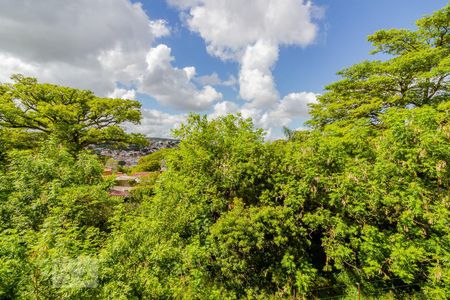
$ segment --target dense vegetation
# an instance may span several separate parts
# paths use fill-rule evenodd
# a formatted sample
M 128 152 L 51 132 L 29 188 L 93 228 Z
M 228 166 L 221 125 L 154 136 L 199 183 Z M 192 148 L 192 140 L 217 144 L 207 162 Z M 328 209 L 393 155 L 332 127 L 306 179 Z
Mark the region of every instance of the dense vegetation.
M 0 85 L 0 157 L 0 299 L 97 299 L 198 298 L 202 299 L 277 298 L 309 299 L 339 296 L 354 298 L 358 282 L 363 296 L 397 299 L 448 299 L 450 295 L 450 101 L 449 96 L 450 56 L 450 10 L 448 6 L 417 22 L 418 30 L 382 30 L 369 37 L 376 51 L 389 55 L 388 60 L 363 62 L 340 72 L 343 79 L 330 85 L 311 110 L 310 130 L 289 132 L 289 139 L 266 142 L 262 130 L 255 128 L 250 120 L 231 115 L 212 120 L 194 114 L 173 134 L 182 141 L 177 149 L 154 155 L 141 161 L 140 170 L 156 171 L 159 155 L 166 160 L 167 172 L 157 173 L 129 198 L 109 197 L 108 190 L 113 183 L 101 176 L 102 166 L 98 158 L 84 150 L 85 144 L 105 141 L 113 131 L 126 138 L 118 123 L 139 120 L 136 102 L 124 100 L 105 101 L 83 91 L 39 84 L 33 79 L 17 77 L 15 84 Z M 106 119 L 96 114 L 101 111 L 111 112 L 114 124 L 94 128 L 89 121 Z M 80 96 L 66 102 L 48 89 Z
M 17 75 L 12 76 L 14 84 L 0 84 L 0 142 L 8 144 L 16 142 L 23 147 L 35 143 L 41 142 L 53 138 L 72 152 L 77 152 L 92 144 L 98 144 L 103 142 L 123 144 L 131 142 L 138 143 L 146 143 L 145 138 L 140 135 L 126 134 L 120 124 L 126 121 L 138 124 L 141 117 L 140 109 L 141 105 L 138 101 L 102 98 L 96 97 L 93 92 L 48 84 L 39 84 L 36 79 Z
M 171 148 L 162 148 L 157 151 L 147 155 L 140 158 L 137 165 L 132 168 L 132 172 L 153 172 L 160 171 L 164 166 L 165 160 L 168 155 L 172 150 Z

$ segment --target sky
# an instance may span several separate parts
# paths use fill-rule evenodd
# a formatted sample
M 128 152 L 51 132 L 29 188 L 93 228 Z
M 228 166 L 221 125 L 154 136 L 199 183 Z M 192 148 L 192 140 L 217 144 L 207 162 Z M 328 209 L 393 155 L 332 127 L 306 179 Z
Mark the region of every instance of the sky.
M 308 118 L 308 103 L 314 103 L 327 85 L 339 79 L 335 72 L 364 60 L 385 58 L 370 55 L 371 46 L 366 37 L 379 29 L 400 28 L 414 29 L 416 20 L 437 10 L 448 3 L 443 0 L 317 0 L 312 1 L 292 0 L 65 0 L 1 0 L 0 5 L 0 82 L 8 82 L 11 75 L 17 73 L 38 78 L 39 81 L 92 90 L 100 97 L 135 99 L 142 103 L 142 120 L 140 125 L 126 125 L 128 131 L 141 133 L 154 137 L 169 137 L 172 129 L 184 121 L 190 112 L 205 114 L 212 118 L 231 113 L 240 113 L 245 117 L 251 117 L 256 126 L 264 129 L 269 139 L 281 137 L 283 126 L 300 130 Z

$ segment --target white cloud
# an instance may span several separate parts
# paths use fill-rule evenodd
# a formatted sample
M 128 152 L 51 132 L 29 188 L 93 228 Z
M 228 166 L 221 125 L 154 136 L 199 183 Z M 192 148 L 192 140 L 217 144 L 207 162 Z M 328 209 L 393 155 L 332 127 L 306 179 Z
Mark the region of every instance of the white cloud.
M 214 102 L 221 99 L 222 95 L 209 85 L 204 86 L 202 89 L 198 89 L 190 80 L 195 76 L 195 67 L 187 67 L 182 70 L 171 65 L 174 59 L 171 55 L 171 49 L 165 45 L 162 44 L 150 49 L 146 58 L 147 68 L 141 79 L 140 89 L 144 92 L 150 94 L 158 101 L 163 104 L 180 110 L 199 111 L 204 111 L 210 108 Z
M 265 41 L 260 40 L 254 46 L 248 46 L 242 59 L 241 65 L 241 69 L 239 77 L 240 89 L 240 96 L 245 100 L 250 101 L 250 106 L 264 108 L 262 107 L 269 108 L 276 102 L 279 97 L 275 85 L 271 70 L 272 65 L 275 63 L 278 57 L 278 50 L 277 46 Z
M 218 74 L 214 72 L 215 73 L 209 74 L 211 75 L 206 75 L 198 77 L 194 80 L 197 82 L 204 85 L 209 85 L 213 86 L 216 85 L 220 85 L 222 82 L 222 80 L 220 79 Z
M 247 103 L 239 107 L 235 102 L 223 101 L 218 103 L 214 106 L 214 110 L 208 117 L 213 118 L 231 113 L 235 113 L 239 112 L 245 118 L 252 118 L 254 123 L 258 127 L 263 128 L 267 133 L 266 138 L 271 139 L 278 138 L 282 135 L 281 128 L 285 126 L 289 127 L 293 125 L 298 129 L 298 125 L 295 121 L 307 120 L 309 109 L 308 104 L 317 102 L 316 101 L 318 94 L 305 92 L 298 93 L 291 93 L 274 103 L 271 109 L 258 108 L 250 105 Z
M 155 37 L 160 37 L 167 36 L 171 33 L 170 32 L 167 22 L 164 20 L 157 20 L 155 21 L 150 21 L 150 27 L 151 31 Z
M 195 67 L 191 66 L 189 67 L 184 67 L 183 69 L 187 76 L 188 80 L 190 80 L 195 76 L 196 72 L 196 71 Z
M 180 9 L 187 9 L 194 6 L 198 5 L 202 3 L 202 0 L 167 0 L 167 2 L 171 5 L 176 7 Z
M 38 78 L 42 82 L 47 82 L 92 90 L 100 96 L 134 99 L 137 91 L 148 93 L 162 104 L 184 110 L 202 111 L 211 108 L 215 101 L 220 100 L 222 96 L 212 86 L 205 84 L 199 87 L 191 81 L 196 77 L 195 67 L 177 68 L 171 65 L 174 59 L 170 54 L 170 48 L 164 45 L 151 48 L 156 39 L 170 34 L 169 26 L 165 20 L 151 20 L 139 2 L 133 3 L 129 0 L 83 0 L 71 1 L 49 0 L 30 1 L 2 0 L 0 7 L 0 82 L 8 82 L 11 74 L 18 73 Z M 143 125 L 132 127 L 137 131 L 144 131 L 156 135 L 158 128 L 167 133 L 168 126 L 183 119 L 180 115 L 172 115 L 152 110 L 143 110 Z M 134 86 L 135 89 L 118 88 L 117 83 Z
M 266 130 L 268 139 L 280 138 L 281 134 L 281 127 L 291 125 L 296 118 L 306 118 L 309 110 L 308 104 L 316 102 L 317 94 L 301 92 L 303 93 L 291 93 L 275 103 L 272 110 L 268 111 L 267 110 L 250 107 L 246 104 L 240 107 L 239 105 L 231 101 L 221 101 L 215 104 L 212 112 L 208 114 L 208 118 L 212 119 L 229 114 L 241 113 L 244 118 L 252 118 L 256 126 L 260 127 Z M 126 129 L 131 132 L 142 133 L 148 136 L 152 136 L 171 137 L 171 130 L 178 127 L 181 123 L 186 121 L 188 115 L 182 114 L 171 114 L 152 109 L 142 109 L 142 117 L 141 125 L 127 124 Z M 122 91 L 118 91 L 117 95 L 125 94 L 127 90 L 123 89 Z M 296 128 L 299 125 L 295 124 Z
M 159 36 L 169 34 L 164 20 L 150 20 L 139 3 L 133 4 L 127 0 L 104 1 L 94 0 L 61 1 L 57 0 L 24 1 L 6 0 L 0 2 L 0 41 L 0 54 L 4 59 L 0 60 L 0 78 L 10 77 L 11 71 L 24 73 L 25 75 L 38 76 L 40 80 L 49 82 L 94 90 L 98 94 L 105 95 L 113 90 L 117 81 L 130 80 L 137 74 L 150 44 Z
M 166 0 L 172 5 L 180 10 L 183 19 L 190 30 L 199 34 L 205 40 L 208 53 L 223 60 L 234 60 L 240 64 L 239 79 L 239 95 L 246 103 L 238 109 L 233 106 L 232 111 L 240 111 L 244 117 L 250 117 L 254 119 L 256 125 L 265 128 L 269 133 L 274 132 L 273 128 L 289 125 L 294 121 L 306 117 L 308 112 L 307 103 L 314 102 L 316 95 L 312 93 L 299 92 L 290 94 L 281 98 L 277 90 L 272 70 L 278 60 L 279 48 L 284 45 L 291 45 L 304 47 L 313 43 L 317 35 L 318 28 L 313 20 L 320 17 L 321 9 L 313 5 L 311 1 L 295 0 L 249 0 L 244 2 L 240 0 Z M 217 75 L 201 78 L 202 82 L 207 82 L 213 85 L 220 83 Z M 213 116 L 222 111 L 226 111 L 227 102 L 221 102 L 215 105 Z
M 108 96 L 110 98 L 114 98 L 127 99 L 134 100 L 136 96 L 136 91 L 133 89 L 128 90 L 126 89 L 119 88 L 115 88 L 113 92 L 109 93 Z
M 23 61 L 19 58 L 13 56 L 0 53 L 0 82 L 5 82 L 9 81 L 9 77 L 13 74 L 22 72 L 33 75 L 37 74 L 37 66 L 27 63 Z
M 151 20 L 139 3 L 133 3 L 129 0 L 83 0 L 71 1 L 49 0 L 2 0 L 0 7 L 0 81 L 5 82 L 13 72 L 35 77 L 42 81 L 93 90 L 97 95 L 124 98 L 135 98 L 137 92 L 147 93 L 162 104 L 181 110 L 201 111 L 212 110 L 211 117 L 239 111 L 246 117 L 253 117 L 256 124 L 270 130 L 271 126 L 278 126 L 276 119 L 293 120 L 304 115 L 304 103 L 310 99 L 301 93 L 291 94 L 283 98 L 279 96 L 272 73 L 273 68 L 276 63 L 280 46 L 285 45 L 307 46 L 313 42 L 318 28 L 313 21 L 316 8 L 311 3 L 300 0 L 249 0 L 244 2 L 239 0 L 167 0 L 173 5 L 179 8 L 188 27 L 204 39 L 209 53 L 222 59 L 232 59 L 240 64 L 238 78 L 231 76 L 227 79 L 222 79 L 215 73 L 199 77 L 194 66 L 176 67 L 169 47 L 163 45 L 153 46 L 156 39 L 170 34 L 170 28 L 165 20 Z M 143 125 L 131 127 L 135 131 L 156 135 L 168 134 L 170 128 L 185 119 L 184 114 L 170 114 L 148 109 L 143 111 Z M 239 96 L 247 102 L 242 107 L 231 101 L 221 101 L 222 95 L 212 86 L 227 86 L 234 87 L 239 83 Z M 135 88 L 129 90 L 117 87 L 119 82 Z
M 149 20 L 139 3 L 133 4 L 126 0 L 106 1 L 84 0 L 65 2 L 58 0 L 25 1 L 5 0 L 0 2 L 0 16 L 2 23 L 0 30 L 0 37 L 2 41 L 2 50 L 35 61 L 61 61 L 66 62 L 71 61 L 84 60 L 103 50 L 113 48 L 118 44 L 129 50 L 135 50 L 145 47 L 154 37 L 149 26 Z
M 128 124 L 126 125 L 126 129 L 130 132 L 137 133 L 141 133 L 153 137 L 171 137 L 171 130 L 178 127 L 180 124 L 186 120 L 187 116 L 183 114 L 170 114 L 166 113 L 153 109 L 142 109 L 142 120 L 140 125 Z
M 197 77 L 194 78 L 195 82 L 197 82 L 202 85 L 221 86 L 225 86 L 234 88 L 238 82 L 238 81 L 234 75 L 230 75 L 228 79 L 224 80 L 222 80 L 216 72 L 213 72 L 213 73 L 209 75 L 205 75 Z
M 212 113 L 207 116 L 212 119 L 216 118 L 220 116 L 224 116 L 228 114 L 233 114 L 238 112 L 239 111 L 239 107 L 236 103 L 229 101 L 223 101 L 216 104 L 215 103 L 214 109 Z
M 299 93 L 291 93 L 281 99 L 276 105 L 273 110 L 268 111 L 262 115 L 260 120 L 261 124 L 264 128 L 268 128 L 278 126 L 289 126 L 294 119 L 300 117 L 307 118 L 309 110 L 308 104 L 316 102 L 317 94 L 309 92 L 301 92 Z
M 240 0 L 168 0 L 169 3 L 187 12 L 186 21 L 191 30 L 199 33 L 206 42 L 208 51 L 212 54 L 224 58 L 234 58 L 249 45 L 255 44 L 259 40 L 267 40 L 279 45 L 295 45 L 306 46 L 314 41 L 317 31 L 317 26 L 311 21 L 317 8 L 310 3 L 299 0 L 249 0 L 244 2 Z
M 234 75 L 230 75 L 228 79 L 222 82 L 221 85 L 226 86 L 232 87 L 233 88 L 237 85 L 238 81 Z

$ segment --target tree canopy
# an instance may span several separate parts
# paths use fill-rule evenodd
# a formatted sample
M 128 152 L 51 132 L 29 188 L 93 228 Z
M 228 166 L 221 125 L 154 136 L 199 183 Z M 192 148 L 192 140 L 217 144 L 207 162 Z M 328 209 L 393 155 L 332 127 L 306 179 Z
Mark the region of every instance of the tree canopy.
M 54 138 L 74 151 L 79 151 L 89 145 L 107 142 L 111 143 L 118 142 L 142 141 L 138 135 L 128 135 L 120 125 L 125 122 L 139 123 L 141 116 L 139 102 L 130 100 L 101 98 L 96 96 L 90 91 L 77 89 L 49 84 L 38 83 L 36 79 L 25 77 L 21 75 L 13 75 L 14 83 L 0 84 L 0 130 L 10 135 L 21 136 L 29 140 Z
M 436 106 L 443 101 L 448 100 L 450 85 L 449 79 L 450 73 L 450 50 L 449 39 L 450 19 L 450 7 L 447 6 L 431 15 L 417 21 L 417 30 L 398 29 L 380 30 L 368 38 L 375 48 L 372 53 L 382 53 L 388 55 L 389 59 L 385 60 L 366 61 L 352 66 L 338 73 L 343 79 L 326 87 L 327 92 L 319 98 L 319 104 L 312 104 L 312 118 L 310 122 L 313 126 L 320 127 L 335 122 L 352 122 L 359 119 L 365 119 L 372 124 L 376 125 L 379 121 L 379 115 L 389 108 L 394 107 L 410 108 L 426 105 Z
M 132 168 L 133 173 L 134 172 L 153 172 L 160 171 L 163 166 L 166 156 L 171 152 L 171 148 L 163 148 L 140 158 L 138 161 L 137 165 Z
M 61 116 L 45 103 L 38 107 L 39 113 L 27 110 L 10 93 L 24 81 L 43 90 L 71 89 L 52 86 L 42 87 L 32 79 L 21 78 L 14 85 L 2 85 L 0 119 L 3 123 L 0 134 L 7 142 L 9 132 L 15 132 L 8 144 L 0 144 L 4 159 L 0 163 L 0 299 L 308 299 L 355 298 L 359 286 L 364 299 L 448 299 L 450 294 L 450 103 L 448 87 L 450 26 L 450 6 L 418 21 L 418 30 L 382 30 L 369 37 L 376 50 L 391 55 L 384 61 L 367 61 L 342 71 L 343 79 L 329 86 L 327 91 L 312 108 L 311 129 L 297 132 L 286 130 L 286 140 L 265 141 L 264 132 L 238 114 L 209 119 L 205 116 L 191 115 L 173 135 L 181 141 L 177 148 L 142 158 L 139 168 L 154 171 L 163 155 L 167 171 L 153 173 L 125 199 L 108 195 L 112 180 L 101 176 L 102 163 L 85 149 L 72 156 L 73 140 L 64 138 L 63 129 L 71 130 L 71 113 L 61 108 Z M 88 92 L 76 91 L 89 94 L 86 107 L 95 111 L 96 98 Z M 91 127 L 75 126 L 88 142 Z M 35 138 L 32 144 L 21 144 L 24 134 Z M 96 115 L 87 110 L 88 123 Z

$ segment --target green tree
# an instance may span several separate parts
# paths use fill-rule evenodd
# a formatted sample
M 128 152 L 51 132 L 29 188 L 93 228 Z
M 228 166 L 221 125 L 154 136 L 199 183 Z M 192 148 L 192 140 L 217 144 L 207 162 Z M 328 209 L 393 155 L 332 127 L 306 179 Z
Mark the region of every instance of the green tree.
M 409 108 L 425 105 L 437 106 L 440 102 L 448 100 L 450 84 L 448 79 L 450 75 L 450 49 L 448 41 L 450 34 L 450 6 L 447 6 L 433 14 L 417 21 L 418 29 L 414 31 L 405 29 L 381 30 L 370 36 L 369 40 L 374 45 L 375 49 L 372 53 L 386 53 L 390 58 L 385 61 L 367 61 L 357 64 L 338 73 L 343 79 L 326 87 L 327 92 L 318 99 L 319 103 L 311 105 L 313 118 L 310 122 L 313 126 L 320 127 L 337 121 L 345 123 L 364 118 L 370 123 L 376 125 L 379 121 L 379 115 L 391 107 L 405 107 Z
M 146 198 L 141 207 L 118 224 L 102 254 L 104 265 L 102 296 L 116 298 L 176 297 L 205 298 L 295 298 L 333 297 L 353 294 L 359 281 L 366 296 L 404 298 L 447 299 L 450 295 L 449 179 L 450 141 L 448 80 L 447 25 L 450 19 L 447 7 L 435 14 L 418 21 L 419 31 L 398 30 L 380 31 L 370 38 L 378 51 L 384 51 L 393 57 L 385 61 L 365 62 L 342 71 L 344 79 L 331 85 L 312 110 L 312 130 L 299 133 L 287 141 L 264 142 L 262 133 L 247 120 L 231 116 L 209 121 L 205 117 L 193 116 L 175 133 L 182 143 L 167 158 L 168 170 L 160 176 L 152 197 Z
M 163 162 L 168 155 L 170 154 L 171 148 L 164 148 L 157 151 L 142 157 L 138 160 L 138 164 L 134 167 L 132 169 L 133 172 L 141 172 L 145 171 L 150 172 L 160 171 L 162 166 L 163 166 Z
M 43 148 L 31 150 L 17 150 L 8 152 L 8 166 L 0 171 L 0 299 L 66 299 L 95 298 L 95 289 L 83 289 L 81 285 L 75 288 L 63 280 L 59 287 L 58 276 L 57 267 L 63 267 L 67 263 L 82 262 L 81 267 L 89 268 L 89 259 L 96 262 L 98 252 L 111 229 L 111 221 L 117 208 L 122 205 L 122 199 L 108 196 L 108 190 L 112 183 L 102 179 L 102 166 L 96 157 L 83 151 L 75 157 L 55 142 L 49 141 Z M 76 265 L 69 275 L 77 275 Z M 88 263 L 82 263 L 87 257 Z M 80 277 L 78 283 L 83 282 Z
M 214 262 L 211 245 L 208 237 L 210 229 L 223 213 L 231 209 L 235 198 L 241 198 L 250 203 L 255 202 L 266 182 L 267 168 L 263 167 L 265 161 L 265 149 L 262 131 L 254 128 L 250 120 L 245 120 L 240 117 L 229 116 L 210 121 L 206 118 L 194 115 L 174 134 L 182 141 L 177 149 L 171 150 L 166 159 L 168 170 L 160 175 L 155 191 L 155 196 L 144 201 L 140 209 L 124 221 L 112 235 L 110 243 L 103 253 L 104 269 L 103 279 L 106 283 L 103 290 L 106 297 L 120 298 L 175 297 L 211 297 L 222 298 L 235 293 L 225 289 L 219 277 L 214 276 L 216 271 L 220 272 L 220 265 Z M 243 286 L 240 291 L 244 290 L 248 286 Z
M 38 83 L 36 79 L 24 77 L 20 75 L 13 75 L 14 84 L 0 84 L 0 129 L 8 133 L 12 132 L 24 136 L 26 141 L 40 134 L 41 139 L 47 139 L 51 136 L 68 147 L 72 152 L 77 152 L 89 145 L 106 142 L 115 143 L 144 142 L 143 136 L 127 134 L 120 125 L 125 122 L 139 123 L 141 116 L 139 102 L 129 100 L 101 98 L 88 91 L 48 84 Z
M 323 275 L 336 283 L 362 282 L 364 290 L 370 295 L 382 290 L 391 290 L 399 297 L 411 297 L 412 293 L 425 298 L 446 299 L 450 294 L 448 287 L 449 251 L 448 229 L 448 205 L 450 144 L 449 126 L 449 100 L 450 50 L 448 42 L 450 31 L 450 5 L 431 15 L 417 21 L 418 30 L 382 30 L 369 37 L 375 48 L 374 53 L 383 52 L 391 57 L 385 61 L 367 61 L 340 72 L 344 79 L 327 87 L 327 92 L 319 98 L 319 103 L 312 106 L 312 119 L 310 123 L 314 129 L 310 138 L 299 145 L 305 155 L 297 169 L 302 168 L 305 175 L 296 180 L 310 186 L 311 191 L 307 193 L 309 211 L 305 215 L 304 221 L 311 229 L 312 234 L 322 237 L 317 247 L 325 258 Z
M 156 172 L 126 200 L 107 196 L 111 183 L 101 177 L 102 166 L 96 158 L 82 150 L 74 157 L 61 144 L 63 140 L 57 134 L 40 132 L 54 140 L 39 149 L 25 150 L 29 145 L 8 140 L 8 135 L 13 132 L 17 141 L 24 135 L 37 133 L 3 125 L 0 131 L 4 161 L 0 174 L 0 298 L 88 299 L 145 299 L 149 298 L 236 299 L 315 299 L 355 295 L 357 282 L 361 284 L 363 296 L 369 299 L 448 299 L 450 295 L 450 105 L 447 74 L 450 10 L 449 6 L 418 22 L 418 30 L 383 30 L 370 37 L 376 49 L 392 56 L 386 61 L 365 62 L 342 71 L 344 79 L 331 85 L 312 110 L 312 130 L 297 132 L 287 131 L 289 139 L 266 143 L 262 130 L 255 128 L 250 119 L 230 115 L 211 120 L 204 116 L 193 115 L 174 133 L 181 141 L 178 147 L 164 154 L 167 170 L 161 173 Z M 87 288 L 67 286 L 55 287 L 54 265 L 80 269 L 77 263 L 98 265 L 97 287 Z M 5 112 L 20 108 L 5 92 L 2 103 Z M 140 161 L 146 168 L 155 168 L 156 154 Z M 4 92 L 13 86 L 1 85 Z

